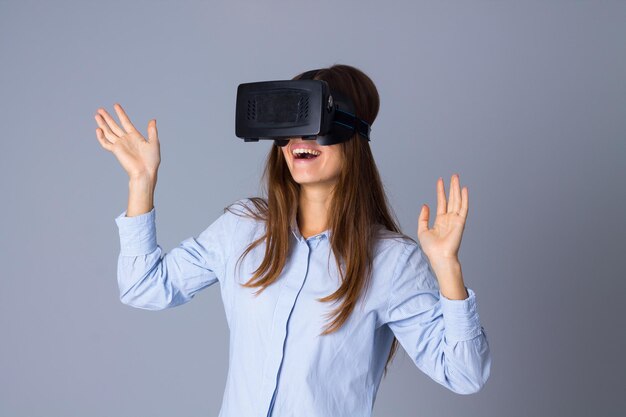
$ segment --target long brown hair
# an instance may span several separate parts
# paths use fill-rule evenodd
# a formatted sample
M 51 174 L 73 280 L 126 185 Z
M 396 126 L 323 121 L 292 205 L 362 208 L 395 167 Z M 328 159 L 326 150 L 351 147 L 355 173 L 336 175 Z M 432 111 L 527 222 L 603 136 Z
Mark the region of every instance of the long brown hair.
M 329 227 L 331 231 L 330 243 L 341 278 L 341 286 L 333 293 L 317 300 L 323 303 L 342 299 L 342 304 L 332 312 L 333 318 L 329 326 L 321 335 L 329 334 L 339 329 L 349 317 L 362 293 L 367 291 L 371 277 L 376 225 L 382 225 L 384 229 L 402 234 L 397 221 L 390 210 L 384 188 L 368 142 L 356 135 L 340 144 L 343 157 L 342 170 L 334 190 L 330 206 Z M 265 234 L 251 243 L 241 255 L 239 261 L 260 243 L 266 242 L 264 258 L 248 282 L 240 285 L 247 287 L 261 287 L 255 294 L 260 293 L 278 278 L 286 262 L 289 251 L 289 230 L 291 219 L 297 213 L 300 185 L 294 181 L 280 147 L 274 144 L 268 154 L 262 180 L 268 198 L 251 197 L 255 210 L 247 209 L 248 215 L 266 223 Z M 359 69 L 346 65 L 335 65 L 319 70 L 313 79 L 325 80 L 331 89 L 350 97 L 355 107 L 356 116 L 372 125 L 378 113 L 380 100 L 378 92 L 372 80 Z M 398 348 L 398 340 L 394 337 L 384 370 L 384 375 Z M 299 79 L 303 72 L 292 79 Z M 340 263 L 346 265 L 344 271 Z

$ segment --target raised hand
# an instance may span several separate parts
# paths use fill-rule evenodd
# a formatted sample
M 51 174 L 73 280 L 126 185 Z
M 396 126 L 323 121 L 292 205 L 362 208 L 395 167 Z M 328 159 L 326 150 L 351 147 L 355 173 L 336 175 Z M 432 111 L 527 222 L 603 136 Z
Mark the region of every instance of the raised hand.
M 160 164 L 160 147 L 155 118 L 148 123 L 148 137 L 147 141 L 134 126 L 121 106 L 116 103 L 114 108 L 123 128 L 118 125 L 105 109 L 99 108 L 94 118 L 99 126 L 96 130 L 96 136 L 102 147 L 114 154 L 131 179 L 146 176 L 156 179 L 158 168 Z
M 467 187 L 460 188 L 459 174 L 451 176 L 451 184 L 449 196 L 449 201 L 446 202 L 443 178 L 439 178 L 437 182 L 437 212 L 433 227 L 429 229 L 429 206 L 424 204 L 419 216 L 417 233 L 419 242 L 424 252 L 432 263 L 441 264 L 458 262 L 458 253 L 468 211 L 468 191 Z

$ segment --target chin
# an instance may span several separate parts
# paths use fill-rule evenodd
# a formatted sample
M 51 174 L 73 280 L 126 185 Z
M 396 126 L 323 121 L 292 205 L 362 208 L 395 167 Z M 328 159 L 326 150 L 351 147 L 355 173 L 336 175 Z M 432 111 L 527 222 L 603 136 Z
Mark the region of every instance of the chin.
M 338 178 L 325 178 L 321 179 L 317 178 L 310 178 L 305 175 L 299 175 L 295 176 L 291 175 L 295 182 L 302 186 L 328 186 L 333 184 L 337 182 Z

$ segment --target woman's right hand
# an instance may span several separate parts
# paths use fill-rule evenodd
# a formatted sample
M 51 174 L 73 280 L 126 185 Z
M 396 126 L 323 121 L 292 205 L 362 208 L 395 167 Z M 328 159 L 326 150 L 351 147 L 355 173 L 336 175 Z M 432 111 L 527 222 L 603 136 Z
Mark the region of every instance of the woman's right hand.
M 147 176 L 155 181 L 160 161 L 160 149 L 155 118 L 148 123 L 148 140 L 146 140 L 134 126 L 120 105 L 116 103 L 114 108 L 123 127 L 121 129 L 104 108 L 98 108 L 95 119 L 100 128 L 96 128 L 96 136 L 102 147 L 114 154 L 131 179 L 143 178 Z

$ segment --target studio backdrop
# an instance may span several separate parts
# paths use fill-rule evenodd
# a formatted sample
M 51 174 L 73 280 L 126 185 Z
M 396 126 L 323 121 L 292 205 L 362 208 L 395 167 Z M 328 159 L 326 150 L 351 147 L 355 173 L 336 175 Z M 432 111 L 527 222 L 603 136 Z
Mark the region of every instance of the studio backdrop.
M 147 416 L 218 416 L 228 372 L 229 332 L 218 284 L 210 287 L 182 306 L 158 311 L 136 309 L 122 303 L 115 274 L 120 246 L 115 217 L 128 206 L 128 177 L 114 157 L 97 143 L 94 113 L 101 107 L 114 114 L 113 103 L 121 103 L 144 136 L 150 119 L 157 119 L 162 158 L 155 194 L 157 241 L 166 252 L 205 229 L 235 200 L 262 195 L 261 174 L 272 141 L 246 142 L 235 136 L 235 103 L 238 84 L 263 80 L 287 80 L 304 71 L 339 64 L 356 66 L 373 80 L 380 95 L 380 113 L 371 127 L 371 146 L 387 195 L 404 233 L 415 238 L 420 205 L 428 204 L 434 217 L 437 179 L 443 176 L 447 190 L 454 172 L 469 189 L 469 213 L 459 256 L 465 282 L 476 293 L 480 318 L 488 337 L 493 358 L 490 378 L 480 391 L 469 396 L 453 393 L 421 372 L 401 348 L 381 384 L 372 415 L 380 417 L 441 416 L 618 416 L 626 409 L 623 310 L 626 285 L 623 260 L 626 249 L 626 42 L 626 3 L 618 1 L 452 1 L 119 1 L 97 2 L 0 0 L 0 368 L 0 416 Z

